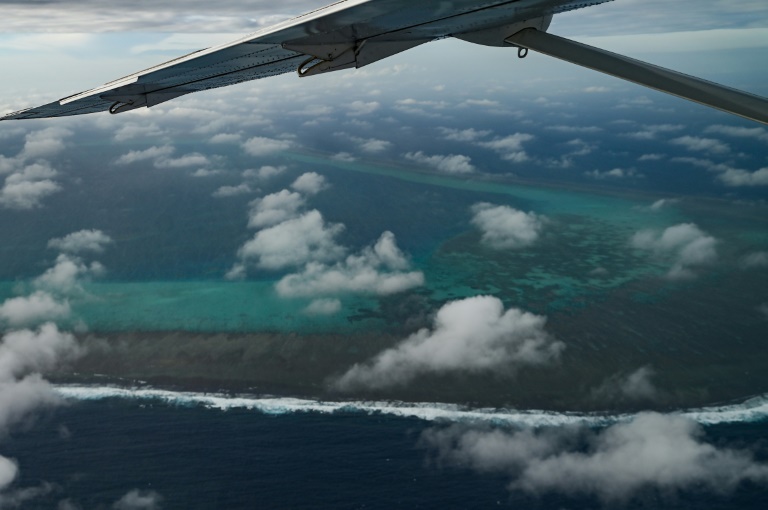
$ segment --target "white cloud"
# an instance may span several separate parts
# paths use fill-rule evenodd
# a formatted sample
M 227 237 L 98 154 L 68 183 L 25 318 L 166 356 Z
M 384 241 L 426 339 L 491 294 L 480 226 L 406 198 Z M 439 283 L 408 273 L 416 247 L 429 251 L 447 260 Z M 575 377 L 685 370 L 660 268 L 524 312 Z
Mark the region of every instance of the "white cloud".
M 499 138 L 492 141 L 478 143 L 479 146 L 493 150 L 500 154 L 501 158 L 515 163 L 526 162 L 529 158 L 523 147 L 524 143 L 531 141 L 536 138 L 533 135 L 525 133 L 516 133 L 503 138 Z
M 667 274 L 668 277 L 674 279 L 693 277 L 692 267 L 713 263 L 717 258 L 716 248 L 717 240 L 699 229 L 695 224 L 687 223 L 673 226 L 666 229 L 660 233 L 654 230 L 646 230 L 636 233 L 632 238 L 631 243 L 633 247 L 653 252 L 657 257 L 670 261 L 674 264 Z
M 446 140 L 465 142 L 474 142 L 481 138 L 485 137 L 492 132 L 489 130 L 477 130 L 473 128 L 470 128 L 462 130 L 443 127 L 437 128 L 440 130 Z
M 730 152 L 730 147 L 726 144 L 716 139 L 686 136 L 677 138 L 670 140 L 670 143 L 684 147 L 690 151 L 701 152 L 705 152 L 715 154 L 724 154 Z
M 537 241 L 544 226 L 545 219 L 532 212 L 526 213 L 507 206 L 497 206 L 487 203 L 478 203 L 472 206 L 473 217 L 471 221 L 482 233 L 482 243 L 499 250 L 524 248 L 531 245 Z
M 283 190 L 279 192 L 267 195 L 251 202 L 251 207 L 248 225 L 251 228 L 261 228 L 273 226 L 297 216 L 300 209 L 305 203 L 304 198 L 298 193 L 287 190 Z
M 53 156 L 59 153 L 65 149 L 64 138 L 71 136 L 73 133 L 69 129 L 58 127 L 51 127 L 27 134 L 25 144 L 20 156 L 27 159 L 43 158 Z
M 546 318 L 513 308 L 505 311 L 503 303 L 497 298 L 490 296 L 478 296 L 445 304 L 437 313 L 432 330 L 425 328 L 410 336 L 395 347 L 384 351 L 368 362 L 355 365 L 333 384 L 335 388 L 341 390 L 353 390 L 359 388 L 384 388 L 406 385 L 422 374 L 456 372 L 480 372 L 511 375 L 523 366 L 546 365 L 557 361 L 564 347 L 563 343 L 553 338 L 544 330 Z
M 768 466 L 756 462 L 750 452 L 718 447 L 704 441 L 702 428 L 693 421 L 682 416 L 641 413 L 628 423 L 620 423 L 599 431 L 579 428 L 529 429 L 512 432 L 500 430 L 476 430 L 455 426 L 445 429 L 431 429 L 422 434 L 422 444 L 434 450 L 439 463 L 466 467 L 483 472 L 502 472 L 510 477 L 509 490 L 538 494 L 554 491 L 569 495 L 595 496 L 607 503 L 624 503 L 643 490 L 652 489 L 668 493 L 691 488 L 711 490 L 718 493 L 731 492 L 746 480 L 764 485 L 768 480 Z
M 749 138 L 753 138 L 764 142 L 768 142 L 768 130 L 761 127 L 748 128 L 732 126 L 718 125 L 711 125 L 705 131 L 706 133 L 721 134 L 734 137 Z
M 222 186 L 212 193 L 213 198 L 224 198 L 246 194 L 253 192 L 250 187 L 247 183 L 242 183 L 236 186 Z
M 110 236 L 106 235 L 101 230 L 91 229 L 89 230 L 83 230 L 71 233 L 62 238 L 56 238 L 49 240 L 47 247 L 70 253 L 79 253 L 84 252 L 103 253 L 105 246 L 113 242 Z
M 42 199 L 61 190 L 61 186 L 52 180 L 44 180 L 40 181 L 25 181 L 13 183 L 6 183 L 0 192 L 0 205 L 6 208 L 12 209 L 25 210 L 40 207 Z
M 31 181 L 37 181 L 49 179 L 57 176 L 58 172 L 50 166 L 47 162 L 42 161 L 25 166 L 21 170 L 9 175 L 6 179 L 6 184 L 16 184 Z
M 768 167 L 751 172 L 745 170 L 729 168 L 718 175 L 718 179 L 722 181 L 725 185 L 733 187 L 752 186 L 768 186 Z
M 367 153 L 376 154 L 380 153 L 388 149 L 392 146 L 392 143 L 388 141 L 379 139 L 368 139 L 351 136 L 348 138 L 353 142 L 357 144 L 359 149 Z
M 658 211 L 669 206 L 669 205 L 678 203 L 680 201 L 677 199 L 658 199 L 647 208 L 653 211 Z
M 155 491 L 134 489 L 128 492 L 112 505 L 113 510 L 159 510 L 163 499 L 161 495 Z
M 26 326 L 57 319 L 68 317 L 71 311 L 68 301 L 59 302 L 51 295 L 43 291 L 38 291 L 29 296 L 18 297 L 8 299 L 0 305 L 0 320 L 2 320 L 12 327 Z
M 328 188 L 328 184 L 325 177 L 315 172 L 308 172 L 303 174 L 299 177 L 291 184 L 291 188 L 299 192 L 309 195 L 314 195 Z
M 639 157 L 637 160 L 641 162 L 646 161 L 657 161 L 661 160 L 665 158 L 665 156 L 661 154 L 651 153 L 647 154 L 645 154 Z
M 608 171 L 602 171 L 596 170 L 589 172 L 585 172 L 584 175 L 598 180 L 617 179 L 636 177 L 643 177 L 633 168 L 615 168 Z
M 312 210 L 296 218 L 290 219 L 260 231 L 240 248 L 238 254 L 243 261 L 255 260 L 257 266 L 263 269 L 276 270 L 293 266 L 299 266 L 309 262 L 323 262 L 335 260 L 344 255 L 344 249 L 335 243 L 335 238 L 345 227 L 340 224 L 327 224 L 318 210 Z
M 210 143 L 217 144 L 240 144 L 242 140 L 242 136 L 240 134 L 220 133 L 215 135 L 210 139 Z
M 93 262 L 89 265 L 85 264 L 81 259 L 65 254 L 61 254 L 57 257 L 55 266 L 50 268 L 34 280 L 35 286 L 42 289 L 66 294 L 79 289 L 79 279 L 102 275 L 105 272 L 103 266 L 97 262 Z
M 744 269 L 768 267 L 768 252 L 764 251 L 758 252 L 753 252 L 746 255 L 740 260 L 740 266 Z
M 341 301 L 337 299 L 329 298 L 319 299 L 314 300 L 305 308 L 304 312 L 309 315 L 333 315 L 338 313 L 341 309 Z
M 615 401 L 644 402 L 653 401 L 659 396 L 659 392 L 651 380 L 656 373 L 651 366 L 644 366 L 631 373 L 615 375 L 609 378 L 591 393 L 593 398 L 603 404 L 609 404 Z
M 471 158 L 464 155 L 426 155 L 421 151 L 416 152 L 411 152 L 404 154 L 404 158 L 417 163 L 429 166 L 443 173 L 460 175 L 472 173 L 477 170 L 471 163 Z
M 133 164 L 137 162 L 168 157 L 175 151 L 174 147 L 167 145 L 162 146 L 154 146 L 144 150 L 138 151 L 131 151 L 121 156 L 116 160 L 116 164 L 121 165 L 126 165 Z
M 347 105 L 348 111 L 347 115 L 352 116 L 361 116 L 370 114 L 374 112 L 380 108 L 380 103 L 375 101 L 369 102 L 365 102 L 358 100 L 352 102 Z
M 190 153 L 176 158 L 162 157 L 155 160 L 154 164 L 155 168 L 168 169 L 185 168 L 199 166 L 197 167 L 202 167 L 211 163 L 205 155 L 198 153 Z
M 156 139 L 164 135 L 165 133 L 155 122 L 148 125 L 141 123 L 134 123 L 130 122 L 123 125 L 115 132 L 114 139 L 119 142 L 123 142 L 138 138 L 151 139 Z
M 291 141 L 261 137 L 252 137 L 242 144 L 243 151 L 252 156 L 264 156 L 288 150 L 294 145 Z
M 256 169 L 248 169 L 242 172 L 242 176 L 247 179 L 266 180 L 270 178 L 283 174 L 288 167 L 282 166 L 277 167 L 273 166 L 266 165 Z
M 381 295 L 389 295 L 423 285 L 424 277 L 420 271 L 408 271 L 409 261 L 397 246 L 394 234 L 390 232 L 384 232 L 374 246 L 365 248 L 359 255 L 350 255 L 344 260 L 331 265 L 327 265 L 317 262 L 308 263 L 301 273 L 286 275 L 277 283 L 276 288 L 279 295 L 285 297 L 311 297 L 321 295 L 330 295 L 342 293 L 363 293 Z
M 356 158 L 349 153 L 347 152 L 339 152 L 341 153 L 334 154 L 331 158 L 332 160 L 346 163 L 350 163 L 356 161 Z

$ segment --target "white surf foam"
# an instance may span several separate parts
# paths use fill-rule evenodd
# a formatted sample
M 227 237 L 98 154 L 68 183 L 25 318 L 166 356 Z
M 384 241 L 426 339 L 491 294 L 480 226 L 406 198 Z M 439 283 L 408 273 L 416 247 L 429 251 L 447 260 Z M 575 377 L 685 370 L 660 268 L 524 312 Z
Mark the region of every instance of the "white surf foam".
M 169 405 L 196 406 L 219 410 L 238 409 L 251 409 L 265 414 L 278 415 L 302 412 L 324 414 L 347 413 L 383 414 L 401 417 L 417 418 L 428 421 L 480 422 L 538 427 L 577 424 L 601 426 L 632 419 L 632 414 L 602 414 L 553 412 L 533 410 L 486 409 L 476 409 L 450 404 L 359 401 L 323 401 L 293 398 L 234 396 L 222 394 L 179 392 L 147 388 L 127 388 L 103 386 L 58 385 L 55 390 L 66 399 L 89 401 L 118 398 L 161 402 Z M 685 410 L 677 412 L 702 424 L 707 425 L 768 420 L 768 395 L 752 398 L 740 404 Z

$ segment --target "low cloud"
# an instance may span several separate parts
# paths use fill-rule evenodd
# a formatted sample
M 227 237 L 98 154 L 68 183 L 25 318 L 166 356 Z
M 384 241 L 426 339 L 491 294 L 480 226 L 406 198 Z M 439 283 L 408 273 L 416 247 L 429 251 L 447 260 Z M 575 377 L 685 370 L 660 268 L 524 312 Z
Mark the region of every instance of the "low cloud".
M 476 168 L 471 164 L 471 160 L 468 156 L 451 154 L 449 155 L 427 155 L 420 151 L 407 153 L 403 156 L 408 160 L 423 165 L 431 167 L 441 172 L 449 174 L 469 174 L 475 172 Z
M 525 133 L 516 133 L 503 138 L 498 138 L 492 141 L 478 143 L 479 146 L 490 149 L 498 153 L 503 160 L 518 163 L 524 162 L 530 160 L 524 149 L 524 143 L 531 141 L 535 139 L 533 135 Z
M 684 147 L 690 151 L 699 152 L 705 152 L 713 154 L 725 154 L 730 152 L 730 148 L 727 144 L 715 139 L 687 136 L 672 139 L 670 143 Z
M 36 208 L 41 206 L 41 201 L 48 196 L 60 191 L 61 187 L 54 181 L 46 179 L 38 181 L 27 181 L 12 183 L 7 182 L 0 192 L 0 205 L 6 208 L 11 209 L 26 210 Z
M 462 130 L 450 128 L 441 127 L 438 128 L 443 135 L 444 139 L 451 141 L 470 142 L 474 142 L 491 134 L 491 130 L 477 130 L 473 128 L 470 128 Z
M 718 125 L 711 125 L 704 131 L 707 133 L 719 134 L 741 138 L 750 138 L 765 142 L 768 142 L 768 130 L 762 127 L 748 128 L 732 126 Z
M 260 231 L 240 248 L 238 254 L 242 261 L 254 261 L 257 267 L 269 270 L 275 270 L 302 265 L 309 262 L 325 262 L 335 260 L 344 255 L 344 249 L 335 242 L 335 237 L 343 231 L 343 225 L 326 223 L 319 211 L 312 210 L 296 218 L 292 218 Z
M 41 276 L 37 277 L 34 281 L 35 286 L 41 289 L 65 294 L 80 290 L 79 281 L 84 278 L 96 277 L 100 276 L 105 272 L 104 267 L 98 262 L 94 262 L 87 264 L 80 258 L 65 254 L 61 254 L 57 257 L 55 265 L 44 272 Z
M 692 269 L 704 265 L 713 263 L 717 258 L 716 246 L 718 241 L 701 230 L 695 224 L 687 223 L 667 228 L 662 232 L 651 230 L 640 231 L 631 238 L 632 247 L 652 252 L 659 259 L 671 261 L 673 265 L 667 274 L 669 278 L 674 279 L 689 278 L 694 276 Z
M 302 272 L 285 276 L 277 283 L 276 288 L 279 295 L 285 297 L 301 297 L 347 293 L 360 293 L 380 295 L 389 295 L 423 285 L 424 277 L 420 271 L 408 271 L 410 264 L 406 257 L 397 246 L 394 234 L 385 231 L 375 244 L 362 250 L 360 254 L 350 255 L 342 261 L 329 265 L 317 262 L 307 264 Z
M 764 251 L 754 252 L 748 254 L 741 258 L 739 263 L 740 267 L 744 269 L 761 268 L 768 267 L 768 252 Z
M 304 310 L 305 313 L 309 315 L 333 315 L 337 313 L 341 310 L 341 301 L 333 298 L 327 298 L 325 299 L 317 299 L 312 301 Z
M 14 327 L 34 325 L 42 322 L 69 317 L 71 310 L 67 301 L 60 302 L 47 292 L 41 291 L 37 291 L 31 295 L 7 299 L 0 307 L 0 319 L 8 325 Z
M 718 179 L 723 182 L 726 186 L 735 187 L 743 187 L 768 186 L 768 167 L 752 172 L 745 170 L 731 168 L 727 169 L 718 175 Z
M 297 216 L 299 211 L 306 202 L 300 193 L 283 190 L 279 192 L 270 194 L 255 200 L 250 203 L 250 209 L 248 225 L 251 228 L 261 228 L 270 227 Z
M 614 169 L 607 171 L 594 170 L 589 172 L 585 172 L 584 175 L 591 178 L 599 180 L 603 180 L 620 179 L 638 177 L 643 177 L 643 175 L 639 173 L 633 168 L 614 168 Z
M 63 151 L 66 147 L 64 139 L 72 135 L 74 133 L 66 128 L 58 127 L 52 127 L 28 133 L 25 138 L 25 144 L 20 156 L 30 160 L 54 156 Z
M 275 139 L 263 137 L 252 137 L 242 144 L 243 150 L 249 155 L 258 157 L 270 155 L 279 152 L 285 151 L 293 147 L 293 143 L 288 140 Z
M 49 240 L 48 247 L 64 252 L 71 253 L 80 253 L 85 252 L 102 253 L 107 245 L 113 242 L 110 236 L 106 235 L 100 230 L 93 229 L 87 230 L 88 229 L 71 233 L 62 238 L 56 238 Z
M 526 213 L 507 206 L 498 206 L 488 203 L 477 203 L 471 207 L 473 215 L 471 223 L 482 232 L 481 242 L 489 247 L 500 250 L 524 248 L 533 244 L 538 240 L 545 223 L 545 218 L 537 215 L 532 212 Z
M 247 183 L 242 183 L 235 186 L 222 186 L 212 193 L 212 197 L 217 198 L 225 198 L 247 194 L 251 193 L 253 191 Z
M 437 312 L 432 330 L 425 328 L 407 338 L 395 347 L 384 351 L 368 362 L 355 365 L 333 384 L 334 388 L 341 391 L 363 388 L 385 388 L 407 385 L 420 375 L 434 373 L 466 372 L 511 375 L 524 366 L 538 366 L 551 364 L 557 361 L 565 345 L 548 334 L 544 329 L 546 318 L 514 308 L 505 311 L 503 303 L 497 298 L 490 296 L 478 296 L 448 303 Z
M 635 371 L 628 374 L 618 374 L 611 377 L 602 383 L 599 387 L 592 391 L 592 398 L 599 403 L 607 405 L 617 402 L 639 403 L 655 401 L 660 395 L 659 391 L 655 386 L 652 381 L 655 372 L 651 366 L 644 366 Z
M 735 491 L 741 483 L 748 481 L 760 484 L 768 483 L 768 465 L 756 462 L 750 452 L 719 447 L 706 442 L 701 427 L 692 420 L 681 416 L 642 412 L 630 422 L 617 424 L 598 431 L 585 428 L 529 429 L 513 432 L 495 429 L 475 430 L 459 426 L 428 430 L 421 436 L 421 445 L 431 450 L 440 465 L 460 466 L 482 472 L 501 472 L 509 477 L 509 489 L 536 495 L 552 491 L 571 496 L 594 496 L 606 503 L 626 503 L 641 492 L 649 489 L 668 494 L 690 489 L 708 490 L 721 494 Z
M 130 151 L 117 159 L 115 163 L 119 165 L 128 165 L 143 161 L 166 158 L 175 152 L 175 148 L 169 145 L 165 145 L 163 146 L 153 146 L 147 149 Z
M 112 505 L 113 510 L 159 510 L 163 499 L 161 495 L 155 491 L 151 490 L 143 490 L 135 489 L 128 492 Z
M 307 195 L 314 195 L 328 188 L 329 186 L 325 177 L 315 172 L 308 172 L 303 174 L 299 177 L 291 184 L 291 188 Z
M 267 165 L 261 167 L 258 169 L 249 169 L 242 172 L 242 177 L 248 179 L 254 179 L 262 181 L 283 174 L 288 167 L 282 166 L 278 167 Z

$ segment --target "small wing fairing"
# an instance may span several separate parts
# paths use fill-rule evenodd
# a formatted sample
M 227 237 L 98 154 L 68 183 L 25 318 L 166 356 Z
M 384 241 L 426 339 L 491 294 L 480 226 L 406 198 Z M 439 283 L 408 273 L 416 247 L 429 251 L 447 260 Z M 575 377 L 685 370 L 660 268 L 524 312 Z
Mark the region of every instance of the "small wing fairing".
M 343 0 L 265 29 L 231 43 L 199 51 L 133 74 L 98 87 L 45 105 L 4 115 L 0 120 L 58 117 L 106 111 L 115 114 L 143 107 L 151 107 L 187 94 L 295 71 L 303 78 L 328 72 L 365 66 L 432 40 L 453 37 L 483 45 L 518 47 L 519 51 L 534 50 L 752 119 L 768 123 L 768 103 L 765 99 L 546 34 L 552 15 L 612 0 Z

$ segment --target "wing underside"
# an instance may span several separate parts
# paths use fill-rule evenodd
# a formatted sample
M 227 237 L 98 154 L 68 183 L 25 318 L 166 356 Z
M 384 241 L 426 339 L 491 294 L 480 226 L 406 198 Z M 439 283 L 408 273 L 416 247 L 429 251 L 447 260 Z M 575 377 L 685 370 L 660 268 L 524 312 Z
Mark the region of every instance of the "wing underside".
M 611 0 L 454 0 L 450 2 L 399 0 L 346 0 L 265 29 L 235 42 L 193 53 L 87 91 L 41 106 L 4 115 L 0 120 L 58 117 L 107 111 L 118 113 L 142 107 L 150 107 L 187 94 L 295 71 L 306 65 L 317 73 L 363 66 L 430 40 L 489 29 L 605 2 Z

